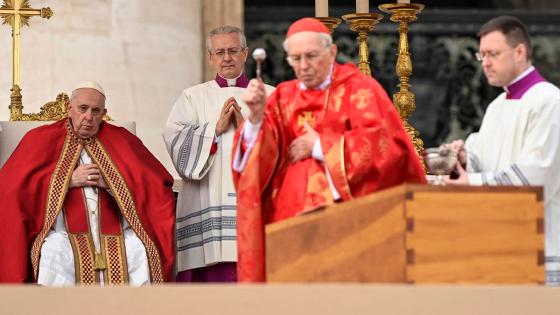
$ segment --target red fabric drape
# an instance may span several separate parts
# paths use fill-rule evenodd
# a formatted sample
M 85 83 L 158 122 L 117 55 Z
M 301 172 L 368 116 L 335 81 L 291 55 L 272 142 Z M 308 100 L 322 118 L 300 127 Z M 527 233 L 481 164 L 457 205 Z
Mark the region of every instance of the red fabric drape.
M 0 282 L 35 282 L 30 261 L 30 247 L 45 223 L 45 210 L 50 180 L 61 154 L 67 133 L 66 119 L 53 124 L 36 128 L 26 134 L 0 172 L 0 220 L 3 226 L 0 230 Z M 174 259 L 173 239 L 174 219 L 174 199 L 171 187 L 174 180 L 165 169 L 141 142 L 138 138 L 123 128 L 114 126 L 104 122 L 101 126 L 97 137 L 123 177 L 133 196 L 140 222 L 158 248 L 162 262 L 164 277 L 167 281 L 171 279 Z
M 337 190 L 344 201 L 405 182 L 425 182 L 424 172 L 418 157 L 397 113 L 386 93 L 375 79 L 361 74 L 354 65 L 341 65 L 335 64 L 331 85 L 327 90 L 300 90 L 298 79 L 280 84 L 267 101 L 264 121 L 245 170 L 241 173 L 234 172 L 234 181 L 238 194 L 238 281 L 265 281 L 264 256 L 264 225 L 294 216 L 300 213 L 333 203 L 332 195 L 325 170 L 325 165 Z M 324 163 L 311 158 L 292 163 L 287 160 L 288 145 L 304 133 L 304 121 L 319 133 L 324 157 Z M 242 128 L 239 128 L 233 144 L 238 144 Z

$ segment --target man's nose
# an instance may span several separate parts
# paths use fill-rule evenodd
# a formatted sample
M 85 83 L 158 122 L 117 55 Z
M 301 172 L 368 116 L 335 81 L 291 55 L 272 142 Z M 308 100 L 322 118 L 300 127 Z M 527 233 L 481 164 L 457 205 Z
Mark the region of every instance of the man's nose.
M 87 110 L 84 114 L 84 119 L 89 120 L 91 120 L 93 115 L 92 114 L 91 110 Z
M 301 57 L 300 68 L 303 69 L 307 69 L 309 67 L 309 63 L 305 57 L 303 57 L 302 59 Z
M 490 58 L 488 56 L 484 56 L 486 57 L 483 57 L 482 62 L 483 67 L 486 67 L 490 65 L 491 63 Z
M 226 51 L 224 55 L 223 60 L 224 60 L 228 61 L 232 59 L 232 56 Z

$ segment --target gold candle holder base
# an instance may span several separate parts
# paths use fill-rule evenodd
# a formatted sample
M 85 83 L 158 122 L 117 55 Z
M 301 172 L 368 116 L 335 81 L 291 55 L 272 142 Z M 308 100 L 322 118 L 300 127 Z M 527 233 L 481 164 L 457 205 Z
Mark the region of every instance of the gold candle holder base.
M 9 106 L 10 112 L 10 121 L 15 121 L 20 120 L 21 117 L 23 112 L 22 98 L 21 89 L 18 85 L 13 85 L 12 89 L 10 91 L 12 92 L 10 96 L 11 101 Z
M 342 19 L 345 20 L 352 30 L 358 33 L 359 47 L 359 63 L 358 61 L 360 72 L 367 75 L 371 75 L 371 70 L 369 64 L 369 52 L 367 40 L 368 33 L 373 31 L 375 27 L 383 17 L 381 14 L 373 13 L 355 13 L 353 14 L 347 14 L 342 16 Z
M 342 20 L 338 18 L 332 17 L 315 17 L 315 18 L 323 23 L 328 29 L 331 34 L 332 34 L 335 28 L 340 24 Z
M 379 9 L 384 12 L 391 14 L 390 20 L 399 24 L 399 46 L 398 57 L 396 67 L 396 72 L 399 78 L 399 91 L 393 95 L 393 101 L 395 106 L 399 112 L 405 128 L 413 143 L 423 165 L 422 153 L 424 149 L 423 142 L 420 138 L 419 132 L 412 127 L 408 122 L 408 118 L 414 111 L 416 107 L 415 102 L 415 96 L 410 90 L 409 78 L 412 73 L 412 63 L 410 55 L 407 35 L 409 23 L 417 20 L 417 16 L 423 9 L 425 5 L 413 3 L 409 4 L 391 3 L 379 5 Z

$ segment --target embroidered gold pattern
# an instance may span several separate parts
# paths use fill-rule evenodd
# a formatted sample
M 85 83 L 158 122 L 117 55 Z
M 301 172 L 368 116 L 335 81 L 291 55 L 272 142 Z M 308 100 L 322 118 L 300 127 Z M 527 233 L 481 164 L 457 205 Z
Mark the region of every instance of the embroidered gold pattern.
M 72 233 L 68 233 L 70 242 L 74 250 L 75 256 L 74 254 L 76 270 L 75 274 L 76 276 L 76 284 L 88 286 L 89 285 L 94 285 L 100 281 L 96 275 L 94 250 L 92 242 L 86 233 L 82 233 L 76 234 Z
M 372 143 L 365 137 L 359 142 L 362 142 L 361 146 L 354 146 L 358 148 L 350 154 L 350 159 L 351 165 L 358 167 L 362 165 L 366 165 L 372 161 L 373 161 L 373 156 Z M 366 174 L 361 172 L 354 172 L 353 180 L 358 182 L 362 180 Z
M 128 283 L 128 268 L 126 264 L 126 256 L 124 247 L 123 236 L 109 236 L 103 235 L 102 237 L 105 255 L 107 262 L 107 268 L 104 274 L 106 283 L 114 285 L 123 285 Z
M 341 179 L 344 183 L 344 184 L 343 188 L 345 192 L 350 199 L 353 199 L 349 184 L 347 180 L 348 179 L 346 171 L 345 162 L 345 157 L 344 153 L 345 149 L 345 140 L 344 136 L 342 136 L 340 142 L 339 149 L 340 155 L 340 159 L 339 161 L 341 169 Z
M 374 97 L 372 93 L 369 89 L 358 89 L 350 98 L 351 102 L 355 104 L 356 108 L 360 109 L 361 110 L 366 108 L 368 104 L 368 100 Z
M 342 98 L 344 95 L 346 91 L 346 89 L 344 85 L 340 85 L 340 86 L 336 88 L 336 89 L 333 93 L 334 110 L 337 112 L 339 112 L 342 104 Z
M 391 129 L 388 126 L 387 122 L 384 118 L 381 123 L 383 128 L 380 129 L 380 133 L 379 144 L 378 144 L 380 155 L 381 153 L 382 160 L 386 160 L 389 153 L 389 147 L 387 131 Z
M 96 139 L 84 147 L 93 160 L 98 166 L 110 189 L 123 215 L 145 246 L 147 253 L 151 276 L 152 283 L 163 283 L 163 269 L 159 251 L 156 246 L 147 233 L 141 223 L 137 213 L 135 203 L 131 193 L 124 179 L 113 162 L 107 154 L 101 143 Z
M 31 249 L 31 261 L 35 280 L 37 280 L 40 254 L 41 248 L 45 238 L 48 232 L 54 223 L 63 205 L 71 175 L 79 157 L 82 147 L 78 142 L 72 140 L 69 134 L 67 134 L 63 148 L 61 157 L 58 162 L 50 181 L 46 204 L 44 225 L 33 243 Z
M 333 198 L 332 193 L 329 186 L 327 177 L 324 172 L 315 172 L 309 176 L 307 187 L 304 210 L 308 210 L 317 208 L 318 206 L 329 205 L 333 203 Z
M 84 147 L 88 153 L 99 167 L 111 190 L 123 215 L 129 223 L 146 248 L 152 281 L 154 283 L 163 283 L 163 270 L 159 251 L 143 227 L 136 212 L 136 206 L 131 193 L 124 180 L 98 140 L 92 137 L 84 140 L 74 136 L 69 119 L 66 125 L 68 131 L 65 140 L 61 156 L 52 175 L 48 190 L 44 224 L 33 243 L 31 249 L 31 261 L 34 277 L 37 281 L 41 247 L 48 232 L 56 220 L 56 218 L 61 210 L 65 199 L 67 190 L 73 170 L 80 156 L 81 151 Z
M 331 176 L 331 178 L 341 196 L 344 200 L 348 200 L 352 199 L 348 178 L 346 173 L 345 164 L 344 152 L 345 148 L 345 140 L 344 136 L 341 136 L 339 141 L 333 142 L 329 148 L 330 143 L 326 144 L 328 149 L 325 156 L 325 161 Z
M 298 127 L 301 127 L 306 123 L 310 125 L 308 126 L 315 127 L 316 123 L 316 120 L 313 114 L 314 113 L 310 111 L 307 111 L 300 113 L 297 119 L 297 123 Z

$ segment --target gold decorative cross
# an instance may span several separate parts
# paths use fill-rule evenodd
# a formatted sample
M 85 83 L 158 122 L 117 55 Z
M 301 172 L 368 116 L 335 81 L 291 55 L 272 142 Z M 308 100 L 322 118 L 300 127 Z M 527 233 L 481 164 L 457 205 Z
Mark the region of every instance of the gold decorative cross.
M 12 27 L 13 47 L 13 85 L 12 90 L 10 108 L 11 111 L 10 120 L 16 120 L 17 116 L 22 114 L 23 106 L 20 85 L 20 63 L 19 59 L 20 55 L 20 30 L 22 26 L 29 26 L 29 19 L 33 16 L 39 15 L 43 18 L 49 19 L 53 15 L 53 11 L 48 7 L 40 9 L 34 9 L 30 7 L 29 0 L 3 0 L 2 6 L 0 6 L 0 16 L 3 25 L 8 24 Z
M 316 122 L 316 120 L 313 114 L 314 113 L 310 111 L 306 111 L 301 113 L 300 113 L 298 117 L 297 122 L 298 127 L 302 127 L 305 123 L 307 123 L 312 127 L 314 127 Z

